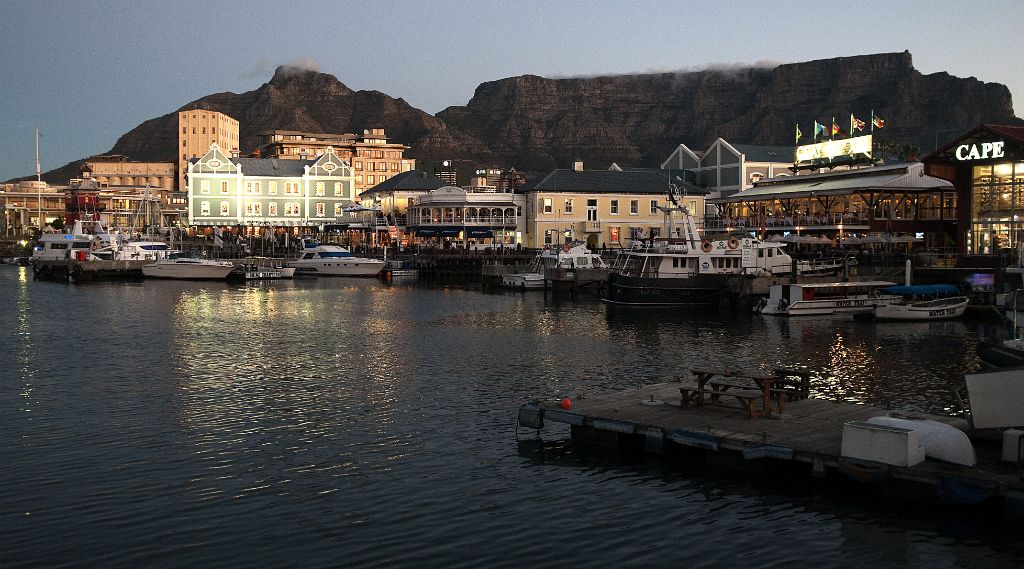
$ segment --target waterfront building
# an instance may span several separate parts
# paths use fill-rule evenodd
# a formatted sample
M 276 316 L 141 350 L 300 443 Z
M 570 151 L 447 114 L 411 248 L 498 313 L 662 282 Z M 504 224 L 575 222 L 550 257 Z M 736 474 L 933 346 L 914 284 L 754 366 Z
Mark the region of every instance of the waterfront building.
M 834 244 L 850 243 L 868 236 L 885 235 L 918 241 L 924 246 L 938 248 L 953 247 L 957 222 L 957 191 L 949 181 L 926 174 L 923 163 L 915 162 L 766 179 L 755 182 L 752 188 L 725 197 L 708 199 L 721 213 L 705 218 L 705 227 L 709 230 L 758 232 L 765 235 L 826 237 Z
M 400 173 L 415 169 L 415 159 L 404 157 L 404 152 L 411 147 L 402 144 L 390 142 L 383 128 L 364 129 L 361 137 L 354 134 L 333 134 L 278 130 L 263 132 L 256 134 L 260 157 L 284 160 L 307 160 L 322 156 L 330 147 L 338 158 L 349 163 L 354 171 L 353 181 L 356 195 Z
M 523 233 L 526 227 L 523 212 L 526 201 L 525 195 L 508 192 L 497 192 L 493 186 L 476 185 L 467 187 L 445 186 L 429 191 L 408 206 L 408 231 L 418 242 L 460 246 L 468 248 L 503 246 L 513 247 L 523 243 Z
M 670 181 L 679 189 L 679 204 L 692 212 L 704 212 L 706 191 L 684 182 L 684 171 L 671 169 L 622 169 L 614 165 L 609 170 L 585 170 L 582 161 L 577 160 L 572 169 L 557 169 L 537 182 L 517 188 L 515 192 L 525 195 L 526 221 L 522 244 L 527 247 L 536 248 L 562 244 L 571 241 L 584 241 L 592 248 L 625 246 L 629 240 L 652 236 L 668 237 L 663 228 L 671 226 L 666 210 L 675 207 L 668 199 Z
M 696 151 L 681 143 L 661 165 L 662 169 L 690 170 L 696 174 L 698 185 L 706 188 L 709 192 L 708 198 L 716 198 L 725 197 L 751 187 L 762 179 L 788 176 L 793 175 L 794 148 L 786 146 L 771 146 L 740 144 L 732 144 L 719 137 L 704 152 Z
M 192 109 L 178 111 L 178 150 L 180 158 L 178 162 L 178 177 L 177 190 L 183 192 L 186 187 L 186 175 L 190 161 L 206 153 L 212 143 L 237 154 L 239 146 L 239 124 L 237 120 L 223 113 L 204 109 Z
M 391 240 L 400 240 L 408 244 L 410 240 L 408 224 L 408 209 L 416 205 L 420 199 L 431 191 L 445 186 L 444 182 L 432 174 L 421 170 L 411 170 L 394 176 L 359 194 L 360 203 L 371 214 L 369 228 L 373 233 L 374 242 L 388 241 L 381 232 L 386 233 Z
M 924 159 L 927 174 L 950 181 L 956 187 L 957 218 L 957 249 L 960 254 L 994 254 L 1005 249 L 1017 251 L 1024 245 L 1024 228 L 1021 224 L 1024 219 L 1024 127 L 983 124 L 943 145 Z
M 43 181 L 27 180 L 3 185 L 0 191 L 0 200 L 3 206 L 3 235 L 12 237 L 26 234 L 32 228 L 40 228 L 40 216 L 43 220 L 42 225 L 48 224 L 64 214 L 64 187 L 51 186 Z
M 190 162 L 188 168 L 188 224 L 195 226 L 297 227 L 304 226 L 323 228 L 354 222 L 352 214 L 345 209 L 355 205 L 353 170 L 347 162 L 339 158 L 329 146 L 320 157 L 308 160 L 293 160 L 229 157 L 214 143 L 203 156 Z
M 176 165 L 172 162 L 144 162 L 132 161 L 122 155 L 102 155 L 89 157 L 81 166 L 82 177 L 91 177 L 102 190 L 101 198 L 110 197 L 109 210 L 115 218 L 110 223 L 122 226 L 129 223 L 129 218 L 144 214 L 145 218 L 151 220 L 145 225 L 177 226 L 183 218 L 187 217 L 185 192 L 176 189 Z

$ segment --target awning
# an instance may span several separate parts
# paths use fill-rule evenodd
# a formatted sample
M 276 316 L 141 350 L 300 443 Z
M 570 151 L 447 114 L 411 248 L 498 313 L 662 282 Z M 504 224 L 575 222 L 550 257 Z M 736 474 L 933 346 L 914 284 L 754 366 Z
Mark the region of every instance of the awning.
M 438 229 L 434 228 L 421 228 L 417 229 L 415 235 L 418 237 L 432 237 L 438 235 Z
M 444 237 L 456 237 L 462 230 L 458 228 L 441 228 L 439 232 L 439 236 Z
M 473 228 L 468 230 L 468 237 L 479 238 L 493 238 L 493 233 L 490 229 L 482 228 Z

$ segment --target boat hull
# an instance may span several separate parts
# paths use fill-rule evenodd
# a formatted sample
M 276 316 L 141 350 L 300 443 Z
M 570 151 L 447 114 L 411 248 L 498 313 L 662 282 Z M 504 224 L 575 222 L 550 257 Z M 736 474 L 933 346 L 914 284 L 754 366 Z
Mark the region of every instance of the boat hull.
M 368 259 L 364 262 L 354 261 L 333 261 L 322 263 L 313 263 L 309 264 L 291 263 L 288 267 L 295 268 L 295 276 L 327 276 L 350 277 L 375 277 L 386 264 L 382 261 Z
M 728 288 L 728 277 L 721 275 L 701 275 L 685 278 L 660 278 L 627 276 L 614 273 L 609 276 L 606 296 L 601 300 L 610 304 L 640 306 L 668 306 L 709 305 L 718 304 L 722 298 L 722 293 Z
M 190 264 L 157 263 L 150 265 L 142 266 L 143 275 L 148 278 L 191 280 L 227 280 L 235 269 L 235 265 L 227 264 Z
M 991 366 L 999 368 L 1004 368 L 1024 366 L 1024 350 L 1014 348 L 1001 343 L 985 341 L 978 344 L 976 350 L 979 357 L 982 361 Z
M 969 301 L 965 298 L 953 302 L 938 304 L 927 303 L 911 304 L 894 304 L 875 306 L 873 313 L 874 317 L 880 320 L 903 321 L 924 321 L 957 318 L 964 314 Z
M 503 276 L 501 281 L 503 287 L 521 290 L 532 290 L 543 289 L 545 284 L 543 275 L 536 273 L 518 273 Z

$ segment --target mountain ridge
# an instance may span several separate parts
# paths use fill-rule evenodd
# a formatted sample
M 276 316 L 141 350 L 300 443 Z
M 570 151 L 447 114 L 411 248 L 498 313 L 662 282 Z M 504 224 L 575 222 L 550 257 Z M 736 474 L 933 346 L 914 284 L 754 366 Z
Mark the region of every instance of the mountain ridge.
M 270 81 L 246 93 L 223 92 L 204 96 L 165 115 L 147 120 L 120 137 L 109 152 L 140 161 L 176 161 L 178 111 L 195 107 L 224 112 L 240 122 L 240 150 L 247 154 L 256 148 L 256 132 L 278 129 L 329 133 L 360 132 L 365 128 L 385 128 L 390 140 L 411 146 L 407 154 L 425 168 L 444 159 L 467 160 L 482 166 L 509 167 L 537 175 L 582 159 L 591 166 L 657 167 L 680 143 L 702 150 L 718 137 L 740 144 L 793 145 L 796 123 L 802 125 L 804 143 L 810 140 L 813 120 L 849 125 L 849 112 L 868 122 L 872 110 L 888 122 L 876 136 L 930 150 L 933 145 L 983 123 L 1022 124 L 1013 111 L 1011 95 L 1006 86 L 940 72 L 924 75 L 916 70 L 909 52 L 852 56 L 760 67 L 551 79 L 529 74 L 480 83 L 466 105 L 449 106 L 434 116 L 377 90 L 352 91 L 334 75 L 287 66 L 278 67 Z M 47 173 L 43 178 L 58 184 L 77 176 L 82 158 Z

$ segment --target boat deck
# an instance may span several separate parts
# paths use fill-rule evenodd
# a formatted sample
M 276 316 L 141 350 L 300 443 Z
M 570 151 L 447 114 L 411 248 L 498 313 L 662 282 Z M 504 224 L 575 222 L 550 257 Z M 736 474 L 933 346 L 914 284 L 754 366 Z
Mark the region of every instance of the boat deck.
M 967 431 L 967 422 L 962 418 L 917 414 L 901 414 L 872 406 L 818 399 L 803 399 L 786 403 L 782 413 L 777 411 L 768 417 L 753 418 L 734 401 L 730 404 L 724 397 L 719 404 L 681 406 L 680 383 L 670 382 L 573 400 L 571 409 L 563 409 L 555 403 L 527 404 L 520 411 L 520 424 L 537 408 L 543 421 L 573 425 L 573 437 L 602 439 L 601 431 L 617 434 L 617 444 L 626 444 L 628 438 L 650 451 L 661 452 L 673 444 L 724 453 L 741 453 L 744 459 L 772 458 L 809 464 L 812 475 L 823 476 L 830 470 L 848 471 L 852 468 L 926 487 L 936 487 L 948 481 L 983 489 L 993 495 L 1008 499 L 1024 514 L 1024 483 L 1016 464 L 1001 462 L 1001 440 L 972 440 L 979 461 L 975 468 L 928 459 L 918 465 L 905 467 L 855 461 L 840 456 L 844 423 L 888 415 L 938 421 Z

